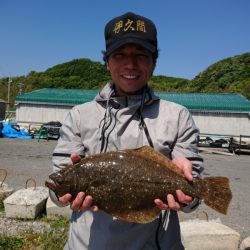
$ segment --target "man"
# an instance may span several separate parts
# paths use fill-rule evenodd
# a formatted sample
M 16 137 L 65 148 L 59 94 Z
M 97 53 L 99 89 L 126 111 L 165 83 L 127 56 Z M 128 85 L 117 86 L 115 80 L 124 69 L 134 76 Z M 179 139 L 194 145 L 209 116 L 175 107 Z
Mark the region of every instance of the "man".
M 61 129 L 61 135 L 53 154 L 54 172 L 73 162 L 79 161 L 79 155 L 85 156 L 113 150 L 135 148 L 145 145 L 149 145 L 173 160 L 183 171 L 187 179 L 191 181 L 193 177 L 198 177 L 202 170 L 202 159 L 198 154 L 196 144 L 198 131 L 187 109 L 179 105 L 159 99 L 150 89 L 147 84 L 154 70 L 158 56 L 157 31 L 153 21 L 130 12 L 109 21 L 105 28 L 106 51 L 104 53 L 104 59 L 113 81 L 107 84 L 96 97 L 94 101 L 74 107 L 68 115 Z M 58 204 L 66 205 L 71 201 L 70 206 L 73 211 L 69 236 L 65 249 L 183 249 L 180 236 L 180 231 L 177 211 L 182 210 L 188 212 L 196 208 L 200 202 L 196 199 L 186 195 L 180 190 L 176 190 L 177 200 L 171 194 L 166 194 L 166 200 L 161 200 L 155 197 L 154 203 L 162 210 L 162 214 L 155 221 L 145 224 L 131 223 L 119 220 L 98 209 L 93 202 L 94 198 L 81 191 L 72 202 L 71 195 L 67 194 L 58 199 L 51 193 L 52 199 Z

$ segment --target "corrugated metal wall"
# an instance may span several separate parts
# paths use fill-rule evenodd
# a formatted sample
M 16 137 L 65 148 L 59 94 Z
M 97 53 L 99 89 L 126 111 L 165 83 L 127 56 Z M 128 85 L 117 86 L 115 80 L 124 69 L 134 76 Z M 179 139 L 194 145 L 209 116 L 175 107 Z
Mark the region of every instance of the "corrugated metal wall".
M 250 135 L 250 113 L 234 113 L 212 112 L 207 112 L 191 111 L 193 118 L 201 133 L 228 135 Z M 17 105 L 16 114 L 16 118 L 17 122 L 22 123 L 44 123 L 52 121 L 58 121 L 62 123 L 69 111 L 73 107 L 69 106 L 56 105 L 36 104 L 26 104 L 22 103 Z
M 72 107 L 68 106 L 56 105 L 36 104 L 23 104 L 23 103 L 17 105 L 16 114 L 16 121 L 20 123 L 46 123 L 52 121 L 56 121 L 63 122 L 65 118 L 69 111 Z
M 250 114 L 248 113 L 238 113 L 206 112 L 191 112 L 191 113 L 196 124 L 200 130 L 200 133 L 216 134 L 225 135 L 250 135 Z

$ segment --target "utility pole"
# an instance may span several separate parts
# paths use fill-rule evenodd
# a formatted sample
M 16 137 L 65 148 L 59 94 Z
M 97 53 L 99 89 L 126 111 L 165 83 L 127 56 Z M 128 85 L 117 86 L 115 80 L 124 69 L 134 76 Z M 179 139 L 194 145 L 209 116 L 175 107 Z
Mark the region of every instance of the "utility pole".
M 25 84 L 21 83 L 18 83 L 19 87 L 19 95 L 23 94 L 22 93 L 22 86 Z
M 10 105 L 10 86 L 12 82 L 11 76 L 10 74 L 8 81 L 8 90 L 7 103 L 8 101 L 7 106 L 7 111 L 9 115 Z

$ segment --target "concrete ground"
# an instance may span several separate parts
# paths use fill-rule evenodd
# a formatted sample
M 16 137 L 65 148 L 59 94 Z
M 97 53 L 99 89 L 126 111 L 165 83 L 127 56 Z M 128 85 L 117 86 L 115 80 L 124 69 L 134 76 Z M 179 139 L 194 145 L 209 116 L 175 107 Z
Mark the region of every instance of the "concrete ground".
M 250 155 L 243 154 L 241 155 L 226 155 L 202 153 L 204 160 L 204 165 L 205 169 L 204 173 L 204 177 L 209 176 L 227 176 L 230 180 L 230 185 L 232 190 L 233 196 L 227 216 L 218 213 L 202 204 L 198 210 L 202 212 L 205 211 L 208 215 L 209 220 L 218 220 L 241 234 L 241 239 L 243 239 L 250 235 L 250 207 L 249 203 L 250 197 L 249 187 L 250 169 Z M 39 143 L 36 138 L 31 140 L 17 139 L 10 139 L 0 138 L 0 169 L 5 169 L 8 173 L 6 181 L 9 187 L 12 187 L 16 190 L 25 187 L 26 180 L 29 178 L 35 179 L 37 186 L 44 186 L 44 182 L 52 170 L 51 157 L 53 150 L 56 145 L 57 141 L 53 140 L 47 141 L 42 139 Z M 202 213 L 196 213 L 186 214 L 180 213 L 180 220 L 184 220 L 195 219 L 197 216 L 202 219 L 205 219 Z M 3 175 L 3 171 L 0 170 L 0 185 Z M 32 181 L 27 186 L 33 186 Z

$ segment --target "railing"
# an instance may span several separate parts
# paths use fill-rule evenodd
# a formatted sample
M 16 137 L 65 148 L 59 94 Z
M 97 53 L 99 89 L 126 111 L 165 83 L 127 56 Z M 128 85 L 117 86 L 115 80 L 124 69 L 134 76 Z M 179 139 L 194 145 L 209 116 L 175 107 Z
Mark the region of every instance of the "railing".
M 229 152 L 233 153 L 242 151 L 243 150 L 250 150 L 250 135 L 232 135 L 224 134 L 226 135 L 216 134 L 207 134 L 203 133 L 199 135 L 198 142 L 198 146 L 201 147 L 208 147 L 223 148 L 227 148 Z

